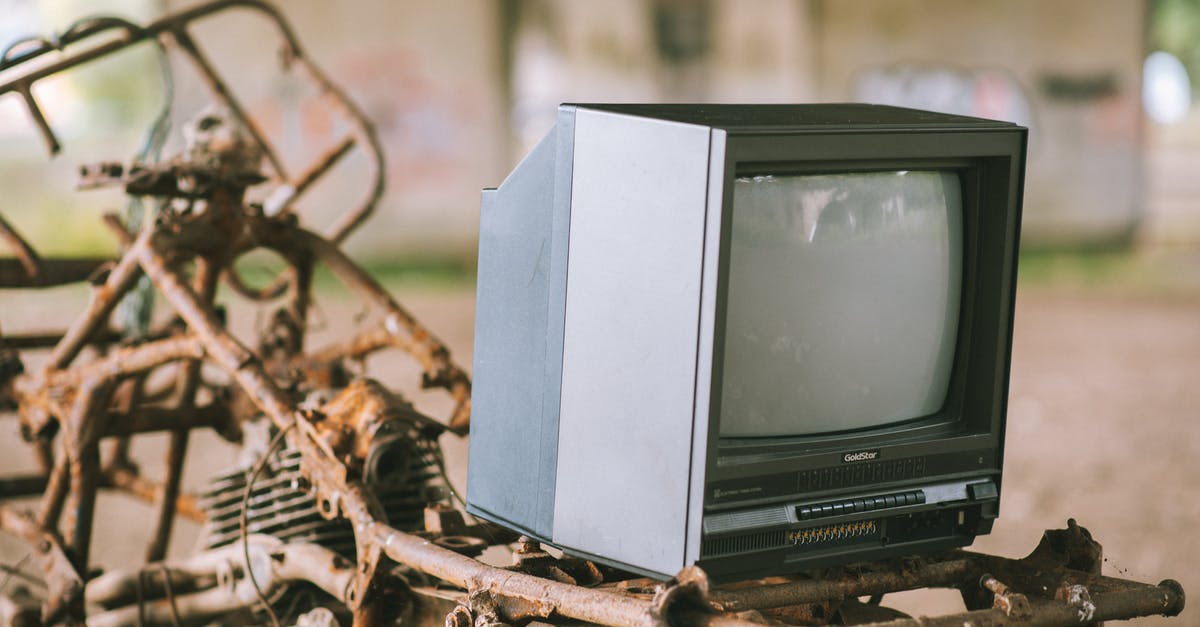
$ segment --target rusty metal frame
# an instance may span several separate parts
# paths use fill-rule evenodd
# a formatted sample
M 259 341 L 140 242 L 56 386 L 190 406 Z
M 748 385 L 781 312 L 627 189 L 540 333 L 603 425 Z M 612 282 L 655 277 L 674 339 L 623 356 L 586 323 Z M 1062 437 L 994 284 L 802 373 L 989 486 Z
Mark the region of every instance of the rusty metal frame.
M 210 617 L 255 606 L 260 596 L 298 579 L 313 582 L 351 610 L 356 625 L 376 624 L 402 617 L 418 624 L 466 625 L 577 621 L 613 625 L 758 625 L 778 620 L 895 626 L 984 624 L 1063 625 L 1155 614 L 1175 615 L 1183 608 L 1183 588 L 1170 580 L 1155 586 L 1100 576 L 1100 546 L 1072 521 L 1066 530 L 1048 532 L 1035 552 L 1021 561 L 960 551 L 915 559 L 854 566 L 823 573 L 715 586 L 696 568 L 685 569 L 672 582 L 652 582 L 573 558 L 552 556 L 527 538 L 518 542 L 512 567 L 493 567 L 476 558 L 483 548 L 517 542 L 512 533 L 485 523 L 470 524 L 449 504 L 431 504 L 423 532 L 403 532 L 388 525 L 376 498 L 322 432 L 349 419 L 332 406 L 302 409 L 293 387 L 324 384 L 332 366 L 387 349 L 403 350 L 422 368 L 422 386 L 446 390 L 455 405 L 436 429 L 463 436 L 469 427 L 470 381 L 443 344 L 338 247 L 340 242 L 369 216 L 383 191 L 383 156 L 373 128 L 357 107 L 306 57 L 278 10 L 257 0 L 218 0 L 160 18 L 144 27 L 109 18 L 86 19 L 56 38 L 27 40 L 0 53 L 0 90 L 20 96 L 52 154 L 60 144 L 31 90 L 36 81 L 148 40 L 189 57 L 216 101 L 224 104 L 250 133 L 271 169 L 265 182 L 282 190 L 270 212 L 245 204 L 246 173 L 208 172 L 214 182 L 202 195 L 209 209 L 200 216 L 167 213 L 147 222 L 133 238 L 113 217 L 106 218 L 125 250 L 116 260 L 46 260 L 0 215 L 0 238 L 13 251 L 15 261 L 0 260 L 0 287 L 39 287 L 89 279 L 94 290 L 84 313 L 63 333 L 0 337 L 0 405 L 18 409 L 23 433 L 41 460 L 41 473 L 0 480 L 0 498 L 42 496 L 34 512 L 0 504 L 0 528 L 30 543 L 47 590 L 36 616 L 42 623 L 159 624 Z M 208 427 L 236 442 L 245 419 L 265 415 L 301 459 L 301 470 L 323 515 L 352 523 L 357 559 L 348 565 L 318 546 L 285 545 L 261 536 L 244 537 L 245 544 L 199 554 L 182 563 L 162 563 L 175 516 L 204 519 L 195 499 L 179 490 L 189 431 Z M 236 7 L 261 12 L 276 24 L 289 66 L 298 67 L 352 123 L 355 131 L 291 179 L 276 152 L 187 31 L 193 22 Z M 124 490 L 158 505 L 156 531 L 146 546 L 146 568 L 133 575 L 113 572 L 91 581 L 89 551 L 97 490 Z M 310 349 L 303 342 L 314 265 L 323 264 L 362 300 L 381 312 L 383 323 L 329 346 Z M 323 235 L 302 228 L 291 203 L 356 147 L 366 152 L 372 177 L 366 196 Z M 292 341 L 253 349 L 230 333 L 214 305 L 217 282 L 223 279 L 243 298 L 282 301 L 278 321 L 293 332 Z M 180 319 L 134 342 L 108 327 L 116 304 L 144 274 Z M 855 599 L 930 586 L 960 589 L 968 611 L 938 618 L 910 619 Z M 266 289 L 250 289 L 233 271 L 233 260 L 256 248 L 276 251 L 290 268 Z M 154 482 L 140 475 L 129 453 L 130 438 L 152 431 L 170 432 L 165 478 Z M 89 615 L 84 601 L 129 600 L 131 585 L 154 598 Z M 121 184 L 135 194 L 140 178 L 102 167 L 93 183 Z M 203 588 L 219 578 L 218 564 L 232 564 L 244 572 L 231 589 Z M 19 355 L 28 350 L 50 350 L 45 368 L 24 373 Z M 198 172 L 193 164 L 176 161 L 157 166 L 162 179 Z M 361 385 L 363 407 L 391 403 L 382 387 Z M 249 577 L 252 548 L 270 567 L 263 582 Z M 149 374 L 170 370 L 174 378 L 163 390 L 148 389 Z M 216 366 L 229 377 L 225 383 L 204 380 L 201 364 Z M 158 583 L 143 589 L 146 574 L 158 573 Z M 105 456 L 99 446 L 105 438 L 114 444 Z

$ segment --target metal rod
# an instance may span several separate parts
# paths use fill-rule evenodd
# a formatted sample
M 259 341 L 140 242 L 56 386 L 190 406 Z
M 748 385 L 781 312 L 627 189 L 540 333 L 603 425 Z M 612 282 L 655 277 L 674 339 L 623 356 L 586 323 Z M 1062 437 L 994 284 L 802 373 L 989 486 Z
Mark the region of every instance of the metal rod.
M 202 78 L 218 101 L 229 109 L 250 134 L 274 171 L 277 179 L 286 183 L 289 178 L 281 160 L 266 140 L 262 131 L 254 120 L 247 115 L 244 108 L 226 84 L 221 80 L 213 66 L 201 49 L 183 28 L 173 28 L 169 34 L 193 62 Z
M 1023 627 L 1061 627 L 1066 625 L 1089 624 L 1111 620 L 1122 620 L 1140 616 L 1169 615 L 1182 608 L 1182 596 L 1169 586 L 1147 586 L 1152 591 L 1130 589 L 1111 592 L 1093 597 L 1092 607 L 1082 608 L 1058 601 L 1029 598 L 1032 612 L 1030 617 L 1024 620 L 1011 620 L 1001 609 L 988 609 L 934 617 L 909 618 L 875 623 L 862 627 L 960 627 L 964 625 L 1019 625 Z
M 259 0 L 221 0 L 199 5 L 195 7 L 159 18 L 138 31 L 127 31 L 103 44 L 72 54 L 65 54 L 56 62 L 35 67 L 5 83 L 0 84 L 0 94 L 19 90 L 21 85 L 31 85 L 37 81 L 62 71 L 115 52 L 142 41 L 158 37 L 161 33 L 177 29 L 190 22 L 235 7 L 240 7 L 256 10 L 271 17 L 285 42 L 287 53 L 297 57 L 301 55 L 298 41 L 276 8 Z
M 350 337 L 328 345 L 307 355 L 306 359 L 319 363 L 328 363 L 339 360 L 356 360 L 361 359 L 375 352 L 388 348 L 396 348 L 407 351 L 411 351 L 414 344 L 406 338 L 397 336 L 389 332 L 384 326 L 380 325 L 361 331 Z
M 152 229 L 146 229 L 140 235 L 128 251 L 110 272 L 105 284 L 94 291 L 86 312 L 75 321 L 52 352 L 48 364 L 48 368 L 59 369 L 64 368 L 71 362 L 93 334 L 106 325 L 108 317 L 119 301 L 142 274 L 138 264 L 138 252 L 148 250 Z
M 36 475 L 16 476 L 0 478 L 0 499 L 17 498 L 44 494 L 50 479 L 45 475 Z
M 6 348 L 17 350 L 31 350 L 53 348 L 63 337 L 63 333 L 28 333 L 16 335 L 3 335 L 3 343 Z M 122 339 L 120 334 L 114 331 L 104 330 L 98 332 L 88 339 L 87 343 L 93 345 L 101 345 L 115 343 Z
M 216 364 L 230 373 L 247 392 L 254 403 L 276 422 L 276 427 L 285 428 L 291 423 L 291 399 L 259 368 L 257 356 L 224 330 L 222 323 L 210 307 L 206 307 L 201 300 L 176 272 L 167 266 L 162 256 L 148 247 L 134 247 L 131 253 L 168 301 L 204 345 L 208 354 Z
M 632 626 L 655 625 L 648 600 L 599 590 L 570 585 L 486 565 L 479 561 L 438 547 L 427 540 L 401 532 L 378 523 L 366 522 L 369 528 L 363 539 L 377 543 L 391 559 L 468 590 L 487 590 L 493 593 L 518 598 L 544 607 L 547 615 L 554 613 L 570 618 L 608 625 Z M 355 524 L 365 524 L 359 518 Z
M 22 83 L 16 86 L 16 90 L 21 96 L 29 113 L 43 138 L 51 155 L 57 155 L 61 150 L 61 145 L 58 140 L 31 92 L 31 85 L 27 83 Z
M 57 286 L 83 281 L 94 275 L 103 265 L 113 261 L 109 258 L 39 259 L 35 274 L 29 274 L 28 266 L 23 259 L 0 259 L 0 288 L 36 288 Z
M 67 611 L 75 611 L 77 616 L 82 615 L 82 598 L 83 586 L 82 579 L 63 550 L 59 537 L 43 528 L 25 513 L 0 506 L 0 528 L 21 538 L 35 548 L 35 556 L 45 576 L 45 582 L 48 589 L 42 615 L 42 624 L 54 624 L 60 622 Z
M 174 523 L 184 461 L 189 439 L 189 431 L 187 427 L 171 430 L 165 462 L 166 476 L 161 487 L 161 492 L 157 500 L 158 510 L 155 531 L 147 547 L 144 562 L 150 563 L 162 560 L 166 553 Z
M 33 451 L 37 465 L 43 476 L 48 475 L 52 470 L 55 464 L 53 449 L 53 443 L 49 438 L 35 437 L 33 444 Z
M 123 440 L 131 435 L 182 429 L 212 428 L 224 434 L 237 426 L 228 406 L 216 403 L 194 408 L 187 415 L 183 415 L 175 408 L 164 407 L 142 406 L 132 412 L 111 412 L 109 420 L 110 427 L 105 434 L 106 437 L 117 437 Z
M 144 343 L 111 351 L 107 356 L 66 370 L 55 370 L 46 377 L 50 383 L 58 385 L 78 384 L 89 379 L 103 379 L 108 380 L 137 375 L 174 361 L 182 359 L 201 359 L 205 353 L 203 346 L 197 337 L 189 335 L 182 335 Z
M 914 589 L 924 587 L 949 587 L 970 579 L 979 570 L 979 566 L 966 559 L 951 559 L 946 561 L 924 562 L 912 569 L 866 572 L 850 577 L 826 580 L 801 580 L 785 583 L 727 590 L 714 590 L 711 596 L 712 601 L 724 610 L 734 612 L 756 609 L 763 609 L 818 602 L 831 599 L 841 599 Z
M 98 444 L 99 430 L 104 427 L 98 424 L 97 414 L 106 404 L 112 387 L 96 381 L 89 381 L 78 389 L 72 411 L 65 424 L 65 436 L 70 454 L 70 483 L 67 512 L 63 535 L 70 552 L 71 561 L 76 571 L 81 577 L 87 575 L 96 496 L 100 476 L 100 464 Z M 71 610 L 77 614 L 76 618 L 82 619 L 82 607 Z
M 355 208 L 344 214 L 332 225 L 327 233 L 329 240 L 338 244 L 342 243 L 348 235 L 365 221 L 374 211 L 385 189 L 385 158 L 376 130 L 360 107 L 329 79 L 321 69 L 305 57 L 297 56 L 295 60 L 300 66 L 319 87 L 351 120 L 355 128 L 356 142 L 365 147 L 368 156 L 367 167 L 372 181 L 366 196 Z
M 345 138 L 338 144 L 322 155 L 307 169 L 301 173 L 297 181 L 288 191 L 288 196 L 269 212 L 275 215 L 283 215 L 290 212 L 291 206 L 300 199 L 312 184 L 322 176 L 352 150 L 356 143 L 355 138 L 351 136 Z
M 120 466 L 110 466 L 102 471 L 102 486 L 121 490 L 148 503 L 156 503 L 162 487 L 156 482 L 142 477 L 132 468 Z M 180 494 L 176 500 L 176 510 L 177 514 L 196 522 L 203 523 L 208 519 L 194 496 L 187 494 Z
M 183 468 L 189 437 L 190 429 L 184 424 L 171 432 L 165 464 L 166 476 L 163 483 L 155 531 L 147 548 L 145 562 L 150 563 L 161 561 L 165 556 L 173 527 Z M 182 362 L 178 384 L 180 391 L 178 411 L 180 416 L 189 417 L 195 412 L 195 398 L 200 378 L 201 361 L 197 359 L 187 359 Z M 212 260 L 199 256 L 196 260 L 194 282 L 200 301 L 210 308 L 214 299 L 218 280 L 221 270 Z
M 297 354 L 301 353 L 305 346 L 305 335 L 303 331 L 307 326 L 308 315 L 311 302 L 314 265 L 312 256 L 305 250 L 296 255 L 292 261 L 291 272 L 292 277 L 289 304 L 287 312 L 296 328 L 302 331 L 297 334 L 295 346 L 289 347 Z
M 62 511 L 69 486 L 70 476 L 70 460 L 68 452 L 64 450 L 58 459 L 48 479 L 48 484 L 43 496 L 38 517 L 38 525 L 46 529 L 56 529 Z
M 32 248 L 14 227 L 6 221 L 2 214 L 0 214 L 0 239 L 7 243 L 24 269 L 28 277 L 33 278 L 39 274 L 39 268 L 40 258 L 36 251 Z

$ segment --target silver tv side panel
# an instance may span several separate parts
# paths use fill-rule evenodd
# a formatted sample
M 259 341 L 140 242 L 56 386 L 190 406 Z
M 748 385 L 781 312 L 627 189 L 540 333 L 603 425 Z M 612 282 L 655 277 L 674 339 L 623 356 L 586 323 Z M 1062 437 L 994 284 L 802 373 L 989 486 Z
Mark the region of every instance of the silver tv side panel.
M 474 365 L 474 389 L 468 463 L 467 511 L 521 529 L 533 536 L 549 539 L 552 530 L 558 415 L 558 384 L 561 376 L 562 330 L 565 295 L 566 253 L 573 111 L 563 111 L 558 124 L 518 166 L 499 188 L 482 192 Z
M 710 141 L 710 128 L 582 109 L 576 111 L 566 307 L 553 542 L 564 548 L 602 556 L 650 573 L 672 576 L 684 565 L 692 450 L 697 345 Z

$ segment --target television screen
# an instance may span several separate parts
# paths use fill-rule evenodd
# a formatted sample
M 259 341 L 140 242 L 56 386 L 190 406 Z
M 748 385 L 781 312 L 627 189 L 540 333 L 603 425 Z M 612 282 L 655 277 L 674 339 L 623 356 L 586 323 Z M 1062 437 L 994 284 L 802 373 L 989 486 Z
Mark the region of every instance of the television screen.
M 734 184 L 720 413 L 720 437 L 796 436 L 869 428 L 936 414 L 945 402 L 955 352 L 962 276 L 962 207 L 960 178 L 954 171 L 890 171 L 825 174 L 742 176 Z

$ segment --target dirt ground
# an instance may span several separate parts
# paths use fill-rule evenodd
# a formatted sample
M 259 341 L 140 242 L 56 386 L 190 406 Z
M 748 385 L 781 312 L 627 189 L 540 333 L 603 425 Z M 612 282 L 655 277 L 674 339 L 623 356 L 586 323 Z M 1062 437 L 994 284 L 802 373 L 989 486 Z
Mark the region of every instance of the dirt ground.
M 993 534 L 976 541 L 975 549 L 1018 557 L 1032 549 L 1044 528 L 1061 528 L 1073 516 L 1104 545 L 1107 573 L 1154 583 L 1166 578 L 1178 579 L 1192 595 L 1200 594 L 1200 540 L 1195 536 L 1200 519 L 1200 314 L 1200 286 L 1166 293 L 1113 290 L 1063 290 L 1044 284 L 1019 290 L 1002 510 Z M 417 287 L 401 285 L 393 292 L 445 341 L 462 364 L 470 365 L 474 310 L 472 287 Z M 99 504 L 95 559 L 106 566 L 131 566 L 139 560 L 152 525 L 150 509 L 125 497 L 108 495 Z M 64 324 L 83 302 L 83 292 L 57 289 L 52 293 L 0 292 L 0 328 L 9 333 Z M 207 432 L 194 437 L 185 477 L 186 488 L 198 489 L 211 474 L 233 462 L 234 450 Z M 956 593 L 946 591 L 897 594 L 886 603 L 917 615 L 961 609 Z M 31 457 L 17 435 L 15 418 L 0 419 L 0 473 L 32 468 Z M 320 307 L 316 320 L 320 335 L 332 335 L 359 314 L 358 306 L 337 298 Z M 374 376 L 403 389 L 414 389 L 415 372 L 395 356 L 372 361 Z M 135 446 L 146 473 L 161 473 L 163 438 L 149 436 Z M 452 477 L 459 486 L 465 485 L 465 446 L 460 442 L 446 442 Z M 189 551 L 199 531 L 193 524 L 182 523 L 175 534 L 170 553 L 177 557 Z M 235 328 L 248 337 L 264 312 L 234 309 Z M 28 552 L 12 538 L 0 537 L 0 559 L 12 565 Z M 1186 609 L 1182 621 L 1143 620 L 1138 624 L 1200 625 L 1200 607 Z M 438 399 L 421 399 L 429 412 L 443 416 L 448 405 Z
M 1074 517 L 1104 546 L 1106 574 L 1155 583 L 1166 578 L 1176 579 L 1194 596 L 1200 589 L 1200 541 L 1195 534 L 1200 518 L 1200 321 L 1200 297 L 1133 297 L 1117 294 L 1062 293 L 1035 289 L 1018 293 L 1001 514 L 992 534 L 976 541 L 974 549 L 1009 556 L 1025 555 L 1035 546 L 1043 529 L 1065 527 L 1066 519 Z M 909 594 L 894 606 L 919 614 L 957 607 L 954 593 Z M 1200 625 L 1200 609 L 1193 605 L 1184 611 L 1182 625 Z M 1142 619 L 1139 624 L 1182 624 L 1164 619 Z

